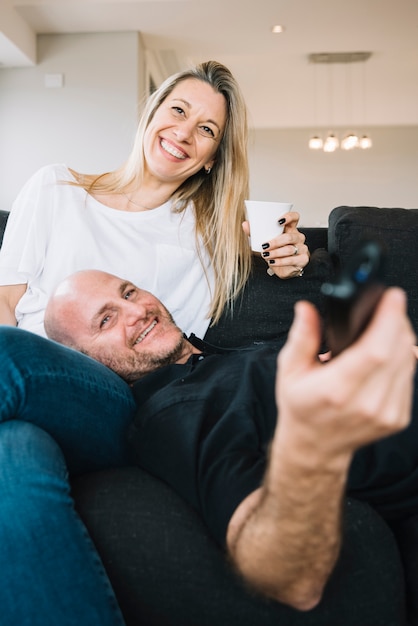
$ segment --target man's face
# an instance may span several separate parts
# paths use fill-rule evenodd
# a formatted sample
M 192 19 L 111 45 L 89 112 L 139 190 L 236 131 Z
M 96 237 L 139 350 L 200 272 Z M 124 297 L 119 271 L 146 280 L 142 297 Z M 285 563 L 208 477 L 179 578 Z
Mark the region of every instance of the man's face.
M 138 288 L 131 283 L 111 275 L 99 271 L 89 275 L 78 277 L 76 283 L 71 285 L 71 300 L 64 309 L 66 331 L 72 336 L 76 348 L 112 369 L 127 381 L 131 382 L 150 372 L 168 364 L 176 362 L 182 354 L 185 342 L 182 331 L 176 326 L 171 315 L 158 299 L 148 292 Z

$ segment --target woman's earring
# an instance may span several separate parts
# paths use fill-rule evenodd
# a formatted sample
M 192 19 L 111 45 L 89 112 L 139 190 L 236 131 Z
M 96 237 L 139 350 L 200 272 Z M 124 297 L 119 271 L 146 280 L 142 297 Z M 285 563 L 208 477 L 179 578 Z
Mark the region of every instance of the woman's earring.
M 206 174 L 210 174 L 212 168 L 210 167 L 209 166 L 206 170 Z

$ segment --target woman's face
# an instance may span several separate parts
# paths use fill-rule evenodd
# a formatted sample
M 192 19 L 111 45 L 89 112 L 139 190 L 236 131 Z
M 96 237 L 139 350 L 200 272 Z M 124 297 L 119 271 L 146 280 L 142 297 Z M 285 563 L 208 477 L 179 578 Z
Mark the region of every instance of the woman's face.
M 176 183 L 178 187 L 185 180 L 203 168 L 213 167 L 216 153 L 224 131 L 226 120 L 226 102 L 224 96 L 216 91 L 208 84 L 197 79 L 190 78 L 179 83 L 157 109 L 146 131 L 144 141 L 144 150 L 147 173 L 161 181 Z

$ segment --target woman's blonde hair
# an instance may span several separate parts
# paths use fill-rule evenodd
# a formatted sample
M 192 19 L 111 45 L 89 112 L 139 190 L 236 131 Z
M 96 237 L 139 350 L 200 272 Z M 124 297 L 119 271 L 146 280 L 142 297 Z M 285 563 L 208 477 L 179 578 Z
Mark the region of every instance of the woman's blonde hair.
M 226 305 L 232 307 L 234 300 L 246 283 L 251 269 L 251 254 L 247 239 L 242 230 L 242 223 L 246 217 L 244 201 L 249 192 L 249 178 L 247 148 L 248 135 L 247 110 L 240 88 L 228 68 L 216 61 L 208 61 L 168 78 L 148 99 L 139 123 L 131 153 L 124 165 L 115 171 L 100 175 L 78 175 L 79 184 L 89 192 L 109 193 L 119 192 L 141 183 L 145 165 L 143 145 L 145 132 L 157 109 L 179 83 L 192 78 L 208 83 L 217 92 L 224 96 L 227 108 L 226 125 L 215 158 L 215 163 L 210 175 L 203 169 L 184 181 L 172 196 L 174 210 L 181 212 L 191 203 L 194 207 L 196 218 L 196 236 L 201 239 L 210 257 L 215 277 L 215 286 L 210 313 L 213 323 L 218 321 Z

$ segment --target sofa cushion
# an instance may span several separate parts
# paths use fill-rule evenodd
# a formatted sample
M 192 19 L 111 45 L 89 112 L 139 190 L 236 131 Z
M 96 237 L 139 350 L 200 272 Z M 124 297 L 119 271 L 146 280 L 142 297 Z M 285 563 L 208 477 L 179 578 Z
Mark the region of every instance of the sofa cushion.
M 254 256 L 252 273 L 246 286 L 234 306 L 233 312 L 226 310 L 217 324 L 209 328 L 204 339 L 215 346 L 228 347 L 238 347 L 262 341 L 276 341 L 279 346 L 284 343 L 293 319 L 295 302 L 301 299 L 309 300 L 315 304 L 323 315 L 323 298 L 320 292 L 321 283 L 329 279 L 331 267 L 329 256 L 325 249 L 317 249 L 313 253 L 303 276 L 285 281 L 268 275 L 266 262 L 260 257 Z
M 328 249 L 332 258 L 337 258 L 343 266 L 351 256 L 354 250 L 362 239 L 373 239 L 382 243 L 386 251 L 386 281 L 389 286 L 396 285 L 401 287 L 408 293 L 408 312 L 415 331 L 418 334 L 418 214 L 418 209 L 362 207 L 339 206 L 332 210 L 329 217 L 328 240 Z
M 386 524 L 372 508 L 351 498 L 345 500 L 343 526 L 343 543 L 340 557 L 319 605 L 308 612 L 301 612 L 279 603 L 267 601 L 248 589 L 237 575 L 223 553 L 213 541 L 198 515 L 171 489 L 139 468 L 127 467 L 93 473 L 74 479 L 72 485 L 76 506 L 100 554 L 120 604 L 127 626 L 341 626 L 404 626 L 404 583 L 401 564 L 394 538 Z

